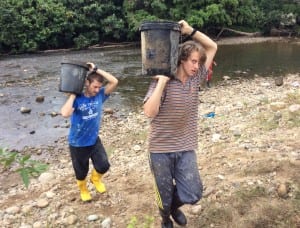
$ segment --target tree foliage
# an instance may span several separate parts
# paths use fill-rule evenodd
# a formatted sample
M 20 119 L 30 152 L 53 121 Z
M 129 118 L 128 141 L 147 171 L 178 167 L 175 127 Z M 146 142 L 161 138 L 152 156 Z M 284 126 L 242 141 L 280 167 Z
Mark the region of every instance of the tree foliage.
M 0 24 L 1 28 L 0 41 L 0 53 L 12 53 L 33 52 L 39 50 L 63 48 L 83 48 L 108 41 L 122 42 L 139 40 L 139 27 L 143 21 L 158 20 L 178 21 L 183 18 L 196 28 L 216 33 L 223 28 L 238 28 L 245 31 L 263 31 L 267 35 L 272 28 L 288 27 L 299 35 L 300 5 L 299 0 L 204 0 L 200 1 L 188 0 L 116 0 L 110 1 L 104 0 L 0 0 Z

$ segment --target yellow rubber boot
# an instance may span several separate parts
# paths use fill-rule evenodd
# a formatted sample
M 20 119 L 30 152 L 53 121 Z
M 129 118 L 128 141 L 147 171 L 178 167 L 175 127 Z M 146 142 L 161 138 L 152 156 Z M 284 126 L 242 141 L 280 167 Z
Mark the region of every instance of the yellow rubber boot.
M 93 169 L 91 174 L 91 178 L 90 178 L 92 183 L 93 183 L 95 187 L 98 192 L 102 193 L 106 192 L 106 188 L 104 184 L 101 180 L 102 176 L 103 175 L 99 173 L 94 169 Z
M 79 188 L 80 192 L 81 200 L 84 201 L 90 201 L 92 199 L 89 191 L 87 187 L 87 181 L 85 180 L 79 181 L 81 180 L 77 180 L 77 184 Z

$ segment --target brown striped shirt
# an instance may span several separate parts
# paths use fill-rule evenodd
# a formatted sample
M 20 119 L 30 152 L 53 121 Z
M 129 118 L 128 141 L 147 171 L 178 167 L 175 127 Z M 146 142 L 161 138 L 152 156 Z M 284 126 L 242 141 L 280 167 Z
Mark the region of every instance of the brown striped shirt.
M 173 79 L 168 82 L 162 96 L 159 112 L 151 121 L 149 140 L 149 152 L 156 153 L 175 152 L 189 150 L 196 150 L 198 145 L 198 121 L 199 88 L 200 78 L 206 77 L 207 73 L 206 69 L 202 68 L 197 75 L 198 76 L 189 77 L 184 86 L 180 80 Z M 151 83 L 144 100 L 145 101 L 150 97 L 157 84 L 157 80 L 151 81 Z

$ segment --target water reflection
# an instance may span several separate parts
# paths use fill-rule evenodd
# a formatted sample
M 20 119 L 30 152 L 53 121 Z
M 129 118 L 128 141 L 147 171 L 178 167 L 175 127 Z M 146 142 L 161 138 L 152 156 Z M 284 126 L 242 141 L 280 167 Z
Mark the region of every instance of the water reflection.
M 218 65 L 214 70 L 215 81 L 222 80 L 222 76 L 227 75 L 234 78 L 237 77 L 252 77 L 256 74 L 262 76 L 273 76 L 284 75 L 288 73 L 296 73 L 300 72 L 300 66 L 299 62 L 300 54 L 300 45 L 285 43 L 258 43 L 256 44 L 230 45 L 220 46 L 216 58 Z

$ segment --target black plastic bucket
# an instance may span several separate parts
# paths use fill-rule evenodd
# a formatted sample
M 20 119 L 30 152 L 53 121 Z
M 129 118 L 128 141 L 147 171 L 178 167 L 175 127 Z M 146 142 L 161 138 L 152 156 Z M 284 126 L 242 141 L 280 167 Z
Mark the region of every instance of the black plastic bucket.
M 89 69 L 86 63 L 73 61 L 65 61 L 61 63 L 61 71 L 59 89 L 60 92 L 66 92 L 70 93 L 81 94 L 83 89 L 87 73 Z
M 140 27 L 141 35 L 141 42 L 142 64 L 142 74 L 145 75 L 152 76 L 160 74 L 173 77 L 176 72 L 178 56 L 178 49 L 180 34 L 180 26 L 177 22 L 163 21 L 148 21 L 142 23 Z

